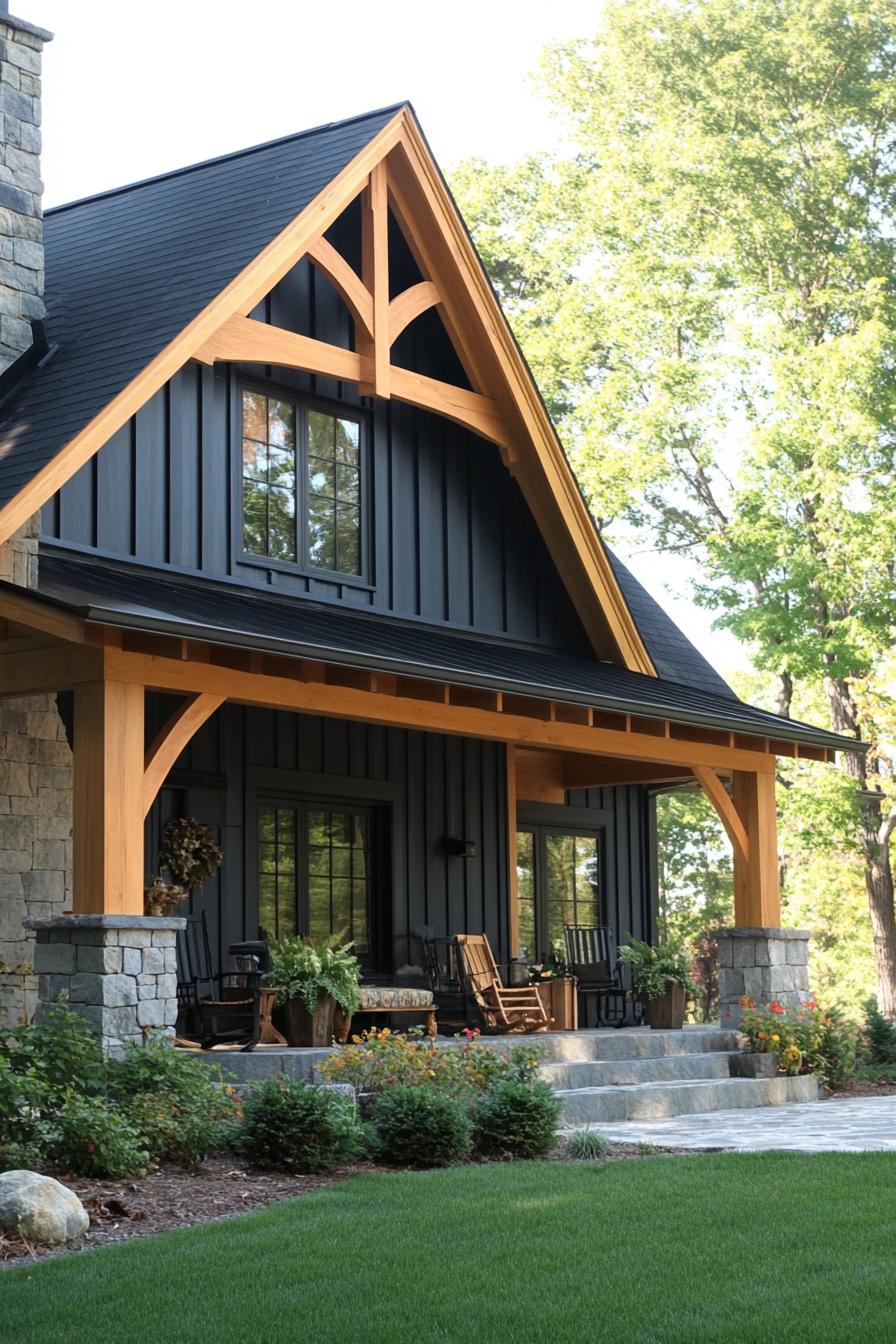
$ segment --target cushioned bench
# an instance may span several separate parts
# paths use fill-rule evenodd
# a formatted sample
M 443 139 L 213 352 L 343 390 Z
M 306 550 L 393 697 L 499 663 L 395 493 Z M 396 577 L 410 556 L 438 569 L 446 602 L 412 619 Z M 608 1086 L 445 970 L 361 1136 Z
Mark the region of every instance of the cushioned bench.
M 426 1017 L 427 1033 L 430 1037 L 436 1037 L 436 1008 L 432 991 L 420 988 L 380 986 L 361 986 L 358 1012 L 376 1014 L 413 1014 Z M 351 1028 L 352 1016 L 341 1014 L 341 1020 L 335 1023 L 335 1036 L 338 1041 L 345 1042 L 348 1038 Z

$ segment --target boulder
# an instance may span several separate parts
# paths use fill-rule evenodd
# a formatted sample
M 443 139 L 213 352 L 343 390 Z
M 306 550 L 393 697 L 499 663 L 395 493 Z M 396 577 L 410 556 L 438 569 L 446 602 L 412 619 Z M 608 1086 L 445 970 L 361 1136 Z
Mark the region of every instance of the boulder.
M 56 1245 L 76 1239 L 87 1231 L 90 1217 L 75 1193 L 53 1178 L 29 1170 L 13 1170 L 0 1174 L 0 1231 L 34 1242 L 50 1245 Z

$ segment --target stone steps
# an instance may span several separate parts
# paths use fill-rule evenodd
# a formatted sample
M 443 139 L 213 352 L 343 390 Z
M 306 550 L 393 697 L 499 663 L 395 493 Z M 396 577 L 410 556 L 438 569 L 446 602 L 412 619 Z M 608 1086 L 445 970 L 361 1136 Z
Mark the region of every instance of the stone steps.
M 699 1080 L 729 1079 L 731 1072 L 729 1052 L 708 1051 L 701 1053 L 668 1055 L 614 1060 L 591 1060 L 546 1063 L 540 1067 L 540 1076 L 550 1083 L 555 1090 L 564 1092 L 587 1089 Z
M 818 1083 L 814 1077 L 742 1078 L 721 1078 L 641 1083 L 632 1085 L 586 1087 L 570 1090 L 558 1089 L 557 1094 L 563 1102 L 562 1128 L 569 1129 L 602 1123 L 653 1119 L 734 1109 L 784 1105 L 818 1100 Z

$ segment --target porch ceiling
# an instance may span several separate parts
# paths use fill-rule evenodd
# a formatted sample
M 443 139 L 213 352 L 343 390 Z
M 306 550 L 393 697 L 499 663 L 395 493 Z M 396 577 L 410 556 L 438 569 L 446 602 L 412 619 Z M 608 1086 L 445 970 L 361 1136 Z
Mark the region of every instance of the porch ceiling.
M 601 662 L 376 616 L 355 608 L 344 612 L 322 604 L 210 583 L 156 577 L 151 572 L 42 554 L 40 596 L 58 610 L 104 625 L 337 664 L 590 707 L 618 714 L 632 714 L 829 750 L 857 749 L 857 742 L 744 704 L 730 694 L 718 694 L 669 680 L 649 677 Z

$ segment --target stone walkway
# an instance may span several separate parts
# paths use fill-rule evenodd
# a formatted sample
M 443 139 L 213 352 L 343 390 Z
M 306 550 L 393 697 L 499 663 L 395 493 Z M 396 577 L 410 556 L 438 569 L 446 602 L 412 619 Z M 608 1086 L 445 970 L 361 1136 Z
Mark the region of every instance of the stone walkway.
M 594 1124 L 588 1128 L 615 1142 L 648 1143 L 663 1147 L 749 1151 L 782 1150 L 805 1152 L 842 1151 L 896 1151 L 896 1095 L 747 1109 L 727 1110 L 655 1120 Z

